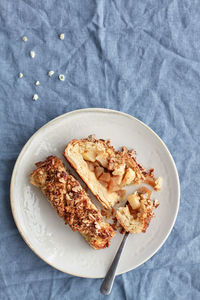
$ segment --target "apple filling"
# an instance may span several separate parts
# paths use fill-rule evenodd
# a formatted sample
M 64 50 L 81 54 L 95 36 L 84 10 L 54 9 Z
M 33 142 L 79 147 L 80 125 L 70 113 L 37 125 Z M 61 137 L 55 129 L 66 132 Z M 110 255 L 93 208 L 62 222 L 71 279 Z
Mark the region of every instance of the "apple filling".
M 110 193 L 114 192 L 118 192 L 121 198 L 122 196 L 122 199 L 125 195 L 125 190 L 122 190 L 121 187 L 122 180 L 121 176 L 117 175 L 113 175 L 111 171 L 105 168 L 97 161 L 93 162 L 89 161 L 87 161 L 88 167 L 90 171 L 94 172 L 95 175 L 98 180 Z
M 144 182 L 148 179 L 149 183 L 155 188 L 153 189 L 159 188 L 159 181 L 156 185 L 156 180 L 153 174 L 153 169 L 147 172 L 141 165 L 137 163 L 135 152 L 131 151 L 124 147 L 119 151 L 116 151 L 114 147 L 110 145 L 110 141 L 106 141 L 101 139 L 97 139 L 90 135 L 88 138 L 79 140 L 72 140 L 67 146 L 65 150 L 64 155 L 68 161 L 87 185 L 92 192 L 102 204 L 105 208 L 110 209 L 116 204 L 119 199 L 125 197 L 126 192 L 122 187 L 133 184 L 139 184 Z
M 121 188 L 128 185 L 134 183 L 140 183 L 139 180 L 144 180 L 144 176 L 138 167 L 134 170 L 135 165 L 131 167 L 130 158 L 128 155 L 123 155 L 127 152 L 120 152 L 114 153 L 98 152 L 93 148 L 89 148 L 91 149 L 86 149 L 81 153 L 83 158 L 87 163 L 89 170 L 93 172 L 98 180 L 110 193 L 115 192 L 119 192 L 121 196 L 125 196 L 125 191 Z
M 146 232 L 146 230 L 151 220 L 154 216 L 154 212 L 153 211 L 159 204 L 157 200 L 153 201 L 150 199 L 151 193 L 151 191 L 144 187 L 135 192 L 135 193 L 128 196 L 127 199 L 128 204 L 124 207 L 120 207 L 117 211 L 116 213 L 116 217 L 121 226 L 125 229 L 125 231 L 132 233 L 137 233 Z

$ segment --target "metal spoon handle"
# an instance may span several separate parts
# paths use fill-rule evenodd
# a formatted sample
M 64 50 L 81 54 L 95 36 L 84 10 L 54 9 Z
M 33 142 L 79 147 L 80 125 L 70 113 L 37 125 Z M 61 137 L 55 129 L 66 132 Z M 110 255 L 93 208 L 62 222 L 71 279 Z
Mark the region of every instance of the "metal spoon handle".
M 100 288 L 101 293 L 105 295 L 109 295 L 112 289 L 113 284 L 115 277 L 116 271 L 121 254 L 125 244 L 128 236 L 129 234 L 130 233 L 126 232 L 118 250 L 112 263 L 104 279 Z

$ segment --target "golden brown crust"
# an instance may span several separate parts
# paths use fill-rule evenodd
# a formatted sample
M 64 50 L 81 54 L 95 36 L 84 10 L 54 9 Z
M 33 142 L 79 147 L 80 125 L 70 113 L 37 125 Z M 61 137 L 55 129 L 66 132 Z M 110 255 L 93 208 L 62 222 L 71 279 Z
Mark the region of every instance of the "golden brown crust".
M 31 175 L 31 183 L 41 189 L 57 212 L 64 220 L 66 224 L 69 224 L 73 231 L 79 231 L 88 242 L 94 249 L 101 249 L 109 246 L 111 238 L 116 234 L 110 225 L 111 224 L 106 223 L 98 210 L 88 196 L 77 180 L 67 172 L 61 160 L 55 156 L 51 156 L 42 162 L 36 163 L 37 168 Z

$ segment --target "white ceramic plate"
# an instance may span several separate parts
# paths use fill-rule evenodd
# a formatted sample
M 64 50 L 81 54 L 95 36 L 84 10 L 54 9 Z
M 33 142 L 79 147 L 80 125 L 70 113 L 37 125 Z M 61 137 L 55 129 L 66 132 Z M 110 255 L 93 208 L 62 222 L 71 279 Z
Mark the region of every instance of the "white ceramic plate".
M 167 238 L 174 224 L 178 212 L 180 191 L 178 175 L 174 162 L 167 148 L 158 136 L 147 126 L 132 116 L 120 112 L 104 109 L 83 109 L 64 114 L 48 123 L 36 132 L 25 145 L 18 158 L 13 172 L 11 184 L 11 205 L 14 218 L 19 231 L 27 244 L 39 257 L 52 266 L 61 271 L 78 276 L 92 278 L 99 278 L 104 277 L 114 257 L 122 238 L 120 232 L 114 237 L 109 248 L 101 250 L 92 250 L 78 232 L 73 232 L 59 217 L 40 191 L 29 183 L 29 175 L 35 168 L 34 164 L 52 154 L 62 158 L 63 162 L 67 163 L 62 155 L 66 145 L 71 139 L 86 137 L 90 134 L 96 133 L 97 138 L 109 139 L 116 148 L 126 145 L 130 149 L 135 149 L 137 153 L 137 160 L 147 168 L 155 167 L 155 175 L 163 177 L 163 186 L 161 191 L 153 193 L 153 198 L 159 199 L 160 205 L 156 210 L 156 215 L 145 234 L 131 235 L 129 237 L 117 270 L 117 275 L 135 268 L 145 262 L 160 248 Z M 134 191 L 137 187 L 131 186 L 128 191 Z

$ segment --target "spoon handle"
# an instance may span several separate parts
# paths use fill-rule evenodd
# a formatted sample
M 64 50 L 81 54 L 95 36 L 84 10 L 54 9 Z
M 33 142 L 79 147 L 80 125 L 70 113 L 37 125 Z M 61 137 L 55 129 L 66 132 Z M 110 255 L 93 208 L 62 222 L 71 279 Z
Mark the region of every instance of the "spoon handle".
M 112 289 L 113 284 L 115 277 L 116 271 L 121 254 L 125 244 L 128 236 L 129 234 L 130 233 L 126 232 L 121 243 L 119 248 L 111 265 L 104 279 L 100 288 L 101 293 L 105 295 L 109 295 Z

